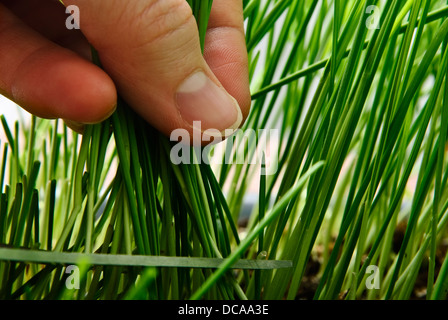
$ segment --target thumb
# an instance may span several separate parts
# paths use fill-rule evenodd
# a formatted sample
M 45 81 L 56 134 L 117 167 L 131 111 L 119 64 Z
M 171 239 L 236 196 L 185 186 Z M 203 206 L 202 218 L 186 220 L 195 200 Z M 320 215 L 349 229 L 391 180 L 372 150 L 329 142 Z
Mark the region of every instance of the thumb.
M 104 69 L 114 81 L 121 95 L 137 112 L 157 129 L 168 135 L 175 129 L 183 128 L 192 133 L 194 125 L 200 120 L 200 130 L 216 129 L 223 134 L 226 129 L 237 129 L 242 121 L 242 112 L 236 100 L 226 92 L 205 61 L 201 52 L 196 22 L 186 0 L 144 0 L 134 1 L 100 0 L 95 1 L 83 0 L 66 0 L 65 5 L 78 5 L 80 16 L 79 23 L 81 30 L 98 52 Z

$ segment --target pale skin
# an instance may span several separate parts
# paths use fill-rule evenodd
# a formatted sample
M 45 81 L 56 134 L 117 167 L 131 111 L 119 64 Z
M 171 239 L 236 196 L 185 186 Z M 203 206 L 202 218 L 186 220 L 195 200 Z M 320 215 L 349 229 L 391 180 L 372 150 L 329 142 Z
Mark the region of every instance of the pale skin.
M 83 124 L 96 123 L 108 118 L 115 111 L 118 94 L 147 121 L 166 135 L 180 127 L 192 131 L 191 120 L 205 121 L 203 130 L 212 128 L 221 131 L 228 128 L 237 128 L 246 117 L 250 107 L 250 98 L 247 59 L 243 23 L 242 0 L 214 0 L 206 40 L 204 57 L 201 53 L 196 23 L 186 0 L 65 0 L 64 5 L 77 5 L 80 10 L 80 30 L 67 30 L 65 23 L 68 16 L 63 5 L 58 0 L 0 0 L 0 93 L 14 101 L 31 113 L 44 118 L 61 118 L 77 130 L 81 130 Z M 104 71 L 91 62 L 89 42 L 98 51 Z M 226 89 L 218 95 L 196 94 L 196 89 L 203 85 L 208 88 Z M 226 95 L 230 96 L 235 99 L 226 99 Z

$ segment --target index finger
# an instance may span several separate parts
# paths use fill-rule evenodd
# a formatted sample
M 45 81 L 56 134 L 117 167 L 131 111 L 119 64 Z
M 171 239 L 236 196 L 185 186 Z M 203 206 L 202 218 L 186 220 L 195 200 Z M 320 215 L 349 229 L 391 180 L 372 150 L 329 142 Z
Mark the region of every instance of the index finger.
M 249 112 L 251 101 L 249 83 L 248 60 L 244 29 L 243 5 L 241 0 L 214 0 L 211 12 L 208 29 L 206 36 L 204 54 L 205 59 L 215 75 L 230 95 L 231 94 L 238 102 L 245 119 Z

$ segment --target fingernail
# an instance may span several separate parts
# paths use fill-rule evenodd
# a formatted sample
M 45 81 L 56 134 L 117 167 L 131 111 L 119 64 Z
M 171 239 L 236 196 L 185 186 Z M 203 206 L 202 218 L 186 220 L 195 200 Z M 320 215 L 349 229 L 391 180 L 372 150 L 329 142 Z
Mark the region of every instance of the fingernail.
M 236 100 L 231 96 L 222 88 L 218 86 L 202 72 L 196 72 L 184 81 L 179 87 L 177 93 L 177 104 L 180 113 L 183 119 L 188 125 L 193 126 L 193 122 L 200 121 L 202 130 L 215 129 L 224 134 L 230 130 L 234 130 L 238 129 L 242 121 L 242 115 L 241 110 Z

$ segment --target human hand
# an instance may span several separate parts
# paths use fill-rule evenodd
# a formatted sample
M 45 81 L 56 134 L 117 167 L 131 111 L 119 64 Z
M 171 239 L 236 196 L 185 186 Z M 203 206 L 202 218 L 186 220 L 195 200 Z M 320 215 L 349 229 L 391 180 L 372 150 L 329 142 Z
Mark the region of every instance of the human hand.
M 236 129 L 247 115 L 250 105 L 249 85 L 241 0 L 214 0 L 203 57 L 200 48 L 197 26 L 186 0 L 140 0 L 136 1 L 102 0 L 93 1 L 81 0 L 65 0 L 64 5 L 75 5 L 80 8 L 80 31 L 66 29 L 65 22 L 68 16 L 58 0 L 0 0 L 0 93 L 14 101 L 33 114 L 45 118 L 62 118 L 72 125 L 100 122 L 112 114 L 117 104 L 117 91 L 145 119 L 156 128 L 168 136 L 174 129 L 182 128 L 192 132 L 193 121 L 201 121 L 201 130 L 216 129 L 222 132 L 226 129 Z M 89 43 L 98 51 L 104 71 L 91 63 Z

